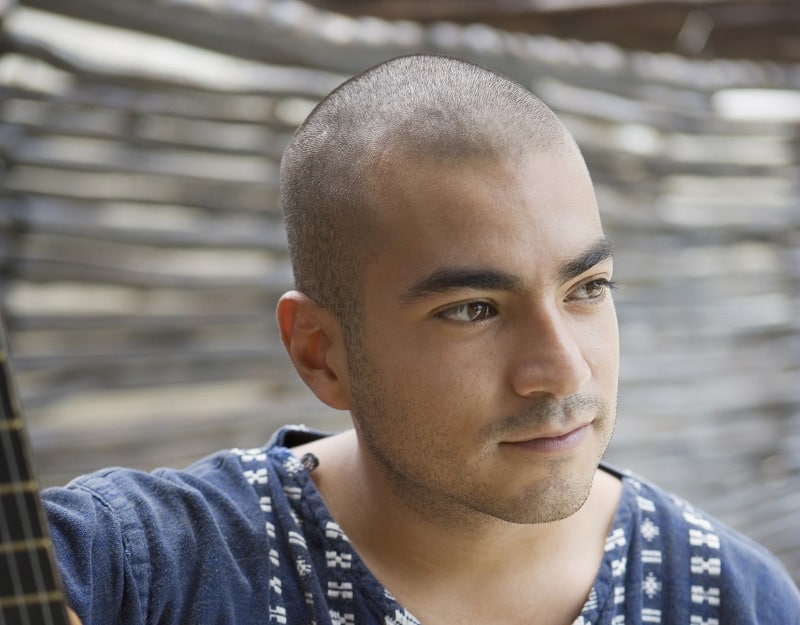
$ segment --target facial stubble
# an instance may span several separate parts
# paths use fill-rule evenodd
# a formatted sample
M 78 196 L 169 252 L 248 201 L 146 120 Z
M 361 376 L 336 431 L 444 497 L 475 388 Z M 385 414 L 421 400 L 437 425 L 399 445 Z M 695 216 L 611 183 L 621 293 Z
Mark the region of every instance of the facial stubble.
M 461 455 L 452 442 L 458 438 L 449 424 L 437 421 L 432 407 L 422 402 L 410 402 L 402 389 L 393 391 L 363 349 L 351 350 L 348 360 L 351 383 L 352 413 L 361 445 L 381 471 L 399 501 L 430 521 L 449 525 L 480 526 L 498 521 L 519 524 L 536 524 L 557 521 L 573 515 L 584 505 L 590 493 L 595 473 L 613 433 L 615 408 L 601 398 L 579 393 L 562 399 L 547 395 L 529 399 L 525 408 L 490 424 L 479 431 L 476 444 Z M 492 475 L 503 440 L 516 440 L 523 434 L 574 423 L 589 414 L 593 415 L 589 436 L 598 443 L 596 456 L 579 458 L 564 454 L 532 460 L 531 469 L 535 476 L 506 495 L 502 488 L 519 480 L 519 475 L 513 474 L 498 482 L 502 475 Z M 423 432 L 414 431 L 398 423 L 397 419 L 426 424 Z M 519 473 L 527 473 L 526 466 Z

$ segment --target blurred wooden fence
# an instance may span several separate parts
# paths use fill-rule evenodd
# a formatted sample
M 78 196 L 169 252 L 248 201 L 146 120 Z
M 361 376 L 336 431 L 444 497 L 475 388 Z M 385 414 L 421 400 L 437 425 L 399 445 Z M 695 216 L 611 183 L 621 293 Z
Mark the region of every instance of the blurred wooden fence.
M 272 311 L 277 297 L 291 282 L 276 194 L 278 159 L 290 133 L 318 99 L 350 73 L 400 53 L 427 50 L 467 57 L 507 73 L 533 89 L 563 117 L 582 146 L 595 180 L 608 234 L 617 246 L 618 307 L 623 337 L 619 429 L 608 457 L 695 501 L 776 551 L 800 581 L 800 112 L 800 67 L 741 61 L 690 61 L 673 56 L 623 52 L 615 47 L 509 34 L 482 26 L 358 20 L 318 11 L 296 2 L 38 2 L 34 5 L 159 35 L 155 37 L 78 22 L 30 9 L 13 9 L 6 15 L 0 70 L 0 145 L 3 167 L 0 195 L 0 299 L 45 484 L 60 482 L 79 472 L 113 463 L 146 467 L 182 463 L 221 446 L 259 444 L 281 423 L 302 422 L 334 430 L 345 426 L 346 416 L 320 407 L 296 379 L 278 342 Z M 766 113 L 767 98 L 748 119 L 736 117 L 729 104 L 741 88 L 766 88 L 792 102 L 773 116 Z

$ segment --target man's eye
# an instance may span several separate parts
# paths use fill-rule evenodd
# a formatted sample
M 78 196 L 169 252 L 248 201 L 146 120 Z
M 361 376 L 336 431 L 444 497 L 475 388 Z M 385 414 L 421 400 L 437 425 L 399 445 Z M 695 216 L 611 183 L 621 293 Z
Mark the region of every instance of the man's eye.
M 452 321 L 463 322 L 477 322 L 495 316 L 497 312 L 494 306 L 486 302 L 476 301 L 463 303 L 441 311 L 436 315 L 440 318 Z
M 612 281 L 604 278 L 599 278 L 583 284 L 575 288 L 570 295 L 570 299 L 577 300 L 599 300 L 606 296 L 615 285 Z

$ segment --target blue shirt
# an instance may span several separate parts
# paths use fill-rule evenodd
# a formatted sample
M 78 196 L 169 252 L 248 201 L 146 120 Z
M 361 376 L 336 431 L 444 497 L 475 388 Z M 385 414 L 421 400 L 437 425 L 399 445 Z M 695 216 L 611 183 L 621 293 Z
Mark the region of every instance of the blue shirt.
M 419 621 L 402 607 L 368 570 L 326 508 L 308 472 L 285 445 L 289 436 L 297 443 L 315 437 L 315 433 L 283 428 L 264 448 L 219 452 L 182 471 L 161 469 L 149 474 L 125 469 L 111 469 L 77 479 L 65 488 L 49 489 L 43 495 L 68 596 L 85 625 L 367 625 L 416 625 Z M 652 623 L 671 625 L 800 624 L 800 593 L 783 568 L 769 552 L 679 499 L 638 478 L 622 475 L 624 488 L 596 582 L 575 625 L 628 625 Z

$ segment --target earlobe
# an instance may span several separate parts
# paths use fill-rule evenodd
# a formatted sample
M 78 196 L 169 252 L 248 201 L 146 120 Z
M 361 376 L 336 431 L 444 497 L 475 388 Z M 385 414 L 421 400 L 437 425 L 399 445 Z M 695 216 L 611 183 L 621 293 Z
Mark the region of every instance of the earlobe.
M 321 401 L 335 409 L 349 409 L 349 392 L 347 382 L 345 353 L 341 329 L 337 319 L 328 311 L 317 304 L 306 295 L 297 291 L 291 291 L 284 294 L 278 302 L 276 313 L 282 341 L 300 377 Z

